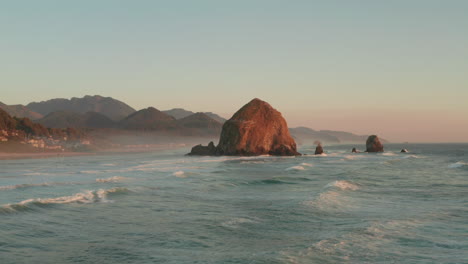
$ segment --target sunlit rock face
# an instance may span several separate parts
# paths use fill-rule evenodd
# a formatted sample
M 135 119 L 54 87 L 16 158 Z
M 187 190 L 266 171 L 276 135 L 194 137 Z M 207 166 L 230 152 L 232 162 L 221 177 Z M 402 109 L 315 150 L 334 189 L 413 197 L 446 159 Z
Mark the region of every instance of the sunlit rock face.
M 380 141 L 377 135 L 372 135 L 370 136 L 369 136 L 366 142 L 366 152 L 383 152 L 384 150 L 383 144 Z
M 195 152 L 201 152 L 203 153 L 210 152 L 210 155 L 235 155 L 244 156 L 267 155 L 289 156 L 300 155 L 297 151 L 296 143 L 290 134 L 286 121 L 278 111 L 265 102 L 256 98 L 245 105 L 232 116 L 232 118 L 225 122 L 223 126 L 218 146 L 215 148 L 207 147 L 192 149 L 191 155 L 199 155 Z

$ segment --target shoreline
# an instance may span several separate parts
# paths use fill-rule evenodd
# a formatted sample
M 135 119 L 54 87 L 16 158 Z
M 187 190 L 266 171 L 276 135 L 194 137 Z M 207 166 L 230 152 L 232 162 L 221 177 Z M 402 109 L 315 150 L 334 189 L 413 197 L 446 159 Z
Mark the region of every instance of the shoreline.
M 31 152 L 0 152 L 0 160 L 8 160 L 31 159 L 45 159 L 59 157 L 65 157 L 88 156 L 108 155 L 129 154 L 133 154 L 151 152 L 160 151 L 179 148 L 186 147 L 186 145 L 180 144 L 169 144 L 165 145 L 147 145 L 135 147 L 119 148 L 108 149 L 91 152 Z
M 14 153 L 8 152 L 0 152 L 0 160 L 8 160 L 29 159 L 44 159 L 58 157 L 66 157 L 83 156 L 87 156 L 96 155 L 96 153 L 90 152 L 36 152 Z

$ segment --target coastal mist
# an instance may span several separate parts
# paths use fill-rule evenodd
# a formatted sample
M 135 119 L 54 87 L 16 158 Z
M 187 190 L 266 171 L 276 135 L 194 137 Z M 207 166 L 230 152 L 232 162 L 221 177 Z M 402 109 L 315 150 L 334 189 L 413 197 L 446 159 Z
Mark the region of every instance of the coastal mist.
M 324 154 L 314 156 L 315 146 L 300 146 L 298 150 L 303 156 L 282 157 L 266 156 L 247 157 L 223 156 L 185 156 L 190 147 L 153 152 L 81 156 L 64 158 L 59 156 L 46 159 L 0 160 L 0 263 L 465 263 L 468 259 L 468 144 L 386 144 L 384 153 L 351 153 L 352 145 L 323 146 Z M 408 153 L 399 153 L 402 148 L 408 149 Z

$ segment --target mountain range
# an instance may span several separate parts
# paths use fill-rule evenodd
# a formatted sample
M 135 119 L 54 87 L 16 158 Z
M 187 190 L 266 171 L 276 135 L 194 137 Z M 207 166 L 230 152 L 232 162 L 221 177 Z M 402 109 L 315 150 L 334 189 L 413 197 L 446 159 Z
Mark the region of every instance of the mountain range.
M 61 99 L 63 98 L 49 100 L 40 102 L 33 102 L 26 105 L 27 108 L 44 116 L 56 111 L 67 111 L 79 113 L 95 112 L 100 113 L 110 118 L 115 121 L 118 121 L 137 111 L 121 101 L 108 97 L 104 97 L 97 95 L 94 96 L 85 96 L 81 98 Z
M 174 117 L 176 119 L 181 119 L 189 116 L 195 114 L 195 112 L 190 111 L 180 108 L 174 108 L 174 109 L 162 111 L 165 113 L 169 115 Z M 221 123 L 223 123 L 227 120 L 226 119 L 214 113 L 210 112 L 202 112 L 205 114 L 215 120 Z
M 212 112 L 197 113 L 180 108 L 161 111 L 153 107 L 146 108 L 138 111 L 121 101 L 108 97 L 87 95 L 82 98 L 63 99 L 59 98 L 40 102 L 32 102 L 25 106 L 21 105 L 7 105 L 0 102 L 0 107 L 10 115 L 20 118 L 26 117 L 46 127 L 55 128 L 67 128 L 102 129 L 152 131 L 185 136 L 208 136 L 218 135 L 226 119 Z M 290 132 L 298 144 L 312 144 L 317 141 L 327 144 L 352 143 L 364 143 L 368 135 L 356 135 L 348 132 L 325 130 L 316 130 L 306 127 L 290 128 Z

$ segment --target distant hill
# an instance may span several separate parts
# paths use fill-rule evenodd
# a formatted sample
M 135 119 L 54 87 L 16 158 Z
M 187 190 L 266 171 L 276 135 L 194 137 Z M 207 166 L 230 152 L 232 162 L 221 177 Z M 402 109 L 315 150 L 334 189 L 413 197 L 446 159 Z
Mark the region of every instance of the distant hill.
M 368 135 L 356 135 L 352 133 L 348 132 L 338 131 L 325 130 L 321 130 L 321 132 L 329 134 L 329 135 L 337 137 L 340 141 L 342 143 L 366 142 Z
M 22 105 L 7 105 L 1 102 L 0 103 L 0 108 L 7 112 L 9 115 L 21 118 L 25 117 L 30 119 L 33 120 L 39 119 L 43 117 L 43 115 L 33 111 Z
M 210 112 L 205 112 L 203 113 L 215 120 L 222 124 L 227 121 L 226 119 L 214 113 Z
M 119 121 L 122 119 L 135 112 L 135 109 L 120 101 L 109 97 L 104 97 L 97 95 L 93 96 L 86 96 L 82 98 L 60 99 L 55 99 L 39 102 L 32 102 L 25 107 L 45 116 L 52 112 L 61 111 L 66 111 L 79 113 L 96 112 L 104 115 L 115 121 Z
M 305 127 L 299 127 L 295 128 L 291 128 L 289 129 L 292 136 L 296 141 L 299 144 L 314 144 L 315 141 L 319 141 L 323 143 L 340 143 L 340 141 L 337 137 L 324 132 L 318 131 Z
M 176 119 L 173 117 L 152 107 L 150 107 L 136 112 L 128 116 L 119 122 L 119 126 L 125 129 L 155 130 L 172 130 L 177 128 Z
M 162 111 L 165 113 L 169 115 L 174 117 L 176 119 L 181 119 L 189 116 L 195 114 L 194 112 L 190 111 L 180 108 L 174 108 L 174 109 Z M 215 120 L 221 123 L 223 123 L 227 120 L 214 113 L 210 112 L 202 112 L 205 114 Z
M 317 131 L 310 128 L 304 127 L 297 127 L 295 128 L 290 128 L 290 133 L 295 139 L 298 144 L 314 144 L 315 141 L 319 141 L 326 144 L 336 144 L 340 143 L 344 144 L 349 143 L 365 143 L 367 139 L 368 135 L 357 135 L 352 133 L 340 131 L 324 130 Z M 381 140 L 385 143 L 389 142 L 385 140 Z
M 187 135 L 187 131 L 190 133 L 199 135 L 208 134 L 213 135 L 218 135 L 221 131 L 222 127 L 222 123 L 221 123 L 204 113 L 196 113 L 187 117 L 177 120 L 177 124 L 186 131 L 184 131 Z
M 41 125 L 33 122 L 28 118 L 24 118 L 12 117 L 4 110 L 0 109 L 0 130 L 11 131 L 16 131 L 21 133 L 21 136 L 27 135 L 42 136 L 49 136 L 49 132 L 48 129 Z
M 76 128 L 112 128 L 116 127 L 116 123 L 108 117 L 102 114 L 94 112 L 88 112 L 84 114 L 74 112 L 66 111 L 57 111 L 48 114 L 44 118 L 37 120 L 37 122 L 47 127 L 52 128 L 65 128 L 69 127 Z
M 194 112 L 190 111 L 180 108 L 174 108 L 174 109 L 162 111 L 163 112 L 175 118 L 175 119 L 179 119 L 187 117 L 194 114 Z

